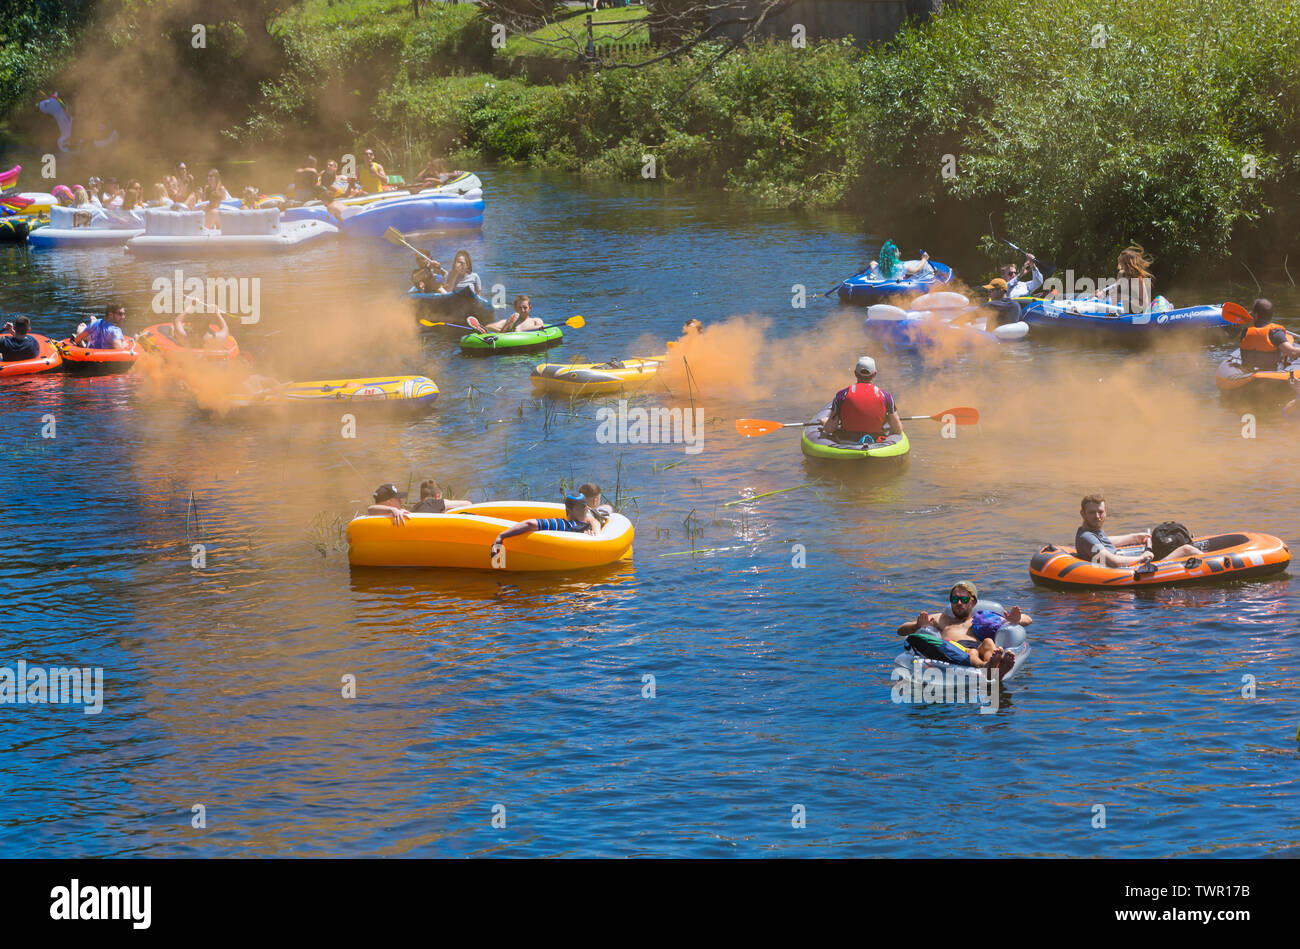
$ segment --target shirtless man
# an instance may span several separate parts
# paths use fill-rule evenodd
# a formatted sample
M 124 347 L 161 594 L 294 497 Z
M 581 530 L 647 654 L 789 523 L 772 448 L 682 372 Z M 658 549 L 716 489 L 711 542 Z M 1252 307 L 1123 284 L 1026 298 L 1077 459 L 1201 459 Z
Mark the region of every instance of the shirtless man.
M 927 657 L 978 668 L 996 667 L 1003 676 L 1013 668 L 1015 656 L 996 645 L 993 637 L 1002 625 L 1029 625 L 1033 618 L 1013 606 L 1004 617 L 995 613 L 976 610 L 977 589 L 971 581 L 960 581 L 951 588 L 949 598 L 950 608 L 938 614 L 919 613 L 916 620 L 902 625 L 897 630 L 899 636 L 910 636 L 923 630 L 940 633 L 945 646 L 932 656 L 924 648 L 917 650 Z

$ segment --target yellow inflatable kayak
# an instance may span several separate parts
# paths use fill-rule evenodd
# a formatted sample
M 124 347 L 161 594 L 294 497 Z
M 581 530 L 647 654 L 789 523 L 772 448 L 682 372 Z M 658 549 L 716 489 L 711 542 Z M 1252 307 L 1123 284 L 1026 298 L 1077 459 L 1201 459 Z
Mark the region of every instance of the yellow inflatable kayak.
M 540 393 L 564 395 L 592 395 L 621 392 L 641 387 L 652 381 L 661 366 L 668 358 L 666 354 L 661 356 L 611 361 L 599 364 L 541 364 L 531 372 L 532 387 Z
M 431 405 L 440 393 L 436 385 L 430 378 L 416 375 L 354 379 L 322 380 L 287 383 L 254 396 L 241 397 L 234 404 L 235 408 L 273 407 L 313 403 L 384 403 L 387 407 L 417 410 Z
M 572 571 L 605 565 L 631 558 L 634 527 L 624 515 L 613 513 L 600 534 L 538 531 L 505 539 L 498 565 L 494 565 L 489 551 L 498 534 L 519 521 L 531 518 L 563 518 L 566 512 L 563 504 L 525 501 L 501 501 L 476 504 L 445 514 L 413 514 L 403 525 L 395 525 L 389 517 L 368 515 L 355 518 L 348 524 L 349 562 L 355 566 L 418 567 L 501 569 L 508 571 Z

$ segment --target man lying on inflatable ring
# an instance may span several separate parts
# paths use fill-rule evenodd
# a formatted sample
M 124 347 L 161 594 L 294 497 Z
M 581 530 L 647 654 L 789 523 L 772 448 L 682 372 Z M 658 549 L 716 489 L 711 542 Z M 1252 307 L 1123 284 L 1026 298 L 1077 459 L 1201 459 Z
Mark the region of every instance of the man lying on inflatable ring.
M 927 658 L 978 668 L 995 667 L 1001 676 L 1010 671 L 1015 661 L 1014 655 L 995 644 L 994 637 L 1003 625 L 1029 626 L 1033 619 L 1016 607 L 1012 607 L 1005 616 L 995 612 L 976 609 L 977 589 L 973 582 L 962 580 L 950 589 L 949 608 L 936 615 L 922 611 L 915 621 L 905 623 L 898 628 L 898 635 L 907 637 L 907 645 L 915 652 Z

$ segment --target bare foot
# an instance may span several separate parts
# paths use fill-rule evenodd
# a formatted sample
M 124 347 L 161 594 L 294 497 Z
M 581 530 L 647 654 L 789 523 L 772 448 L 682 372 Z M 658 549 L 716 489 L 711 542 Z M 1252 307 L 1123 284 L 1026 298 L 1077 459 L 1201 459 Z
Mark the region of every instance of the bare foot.
M 1020 625 L 1022 617 L 1021 609 L 1017 606 L 1013 606 L 1006 615 L 1007 623 L 1011 625 Z
M 998 665 L 999 678 L 1005 677 L 1010 672 L 1014 665 L 1015 661 L 1015 657 L 1013 653 L 1004 650 L 999 660 Z
M 487 331 L 476 317 L 470 316 L 467 320 L 468 325 L 476 331 L 481 334 Z

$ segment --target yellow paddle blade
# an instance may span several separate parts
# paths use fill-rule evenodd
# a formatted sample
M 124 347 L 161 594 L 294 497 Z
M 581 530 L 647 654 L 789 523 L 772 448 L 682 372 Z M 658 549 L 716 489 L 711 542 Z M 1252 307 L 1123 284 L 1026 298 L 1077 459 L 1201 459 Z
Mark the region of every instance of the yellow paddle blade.
M 743 418 L 735 421 L 737 432 L 744 437 L 755 437 L 765 435 L 788 426 L 784 423 L 772 420 L 752 419 Z
M 389 226 L 384 235 L 385 239 L 392 243 L 399 244 L 405 244 L 407 243 L 403 234 L 395 228 Z
M 565 325 L 574 328 L 581 328 L 586 325 L 584 318 L 580 315 L 575 315 L 575 316 L 565 321 Z

